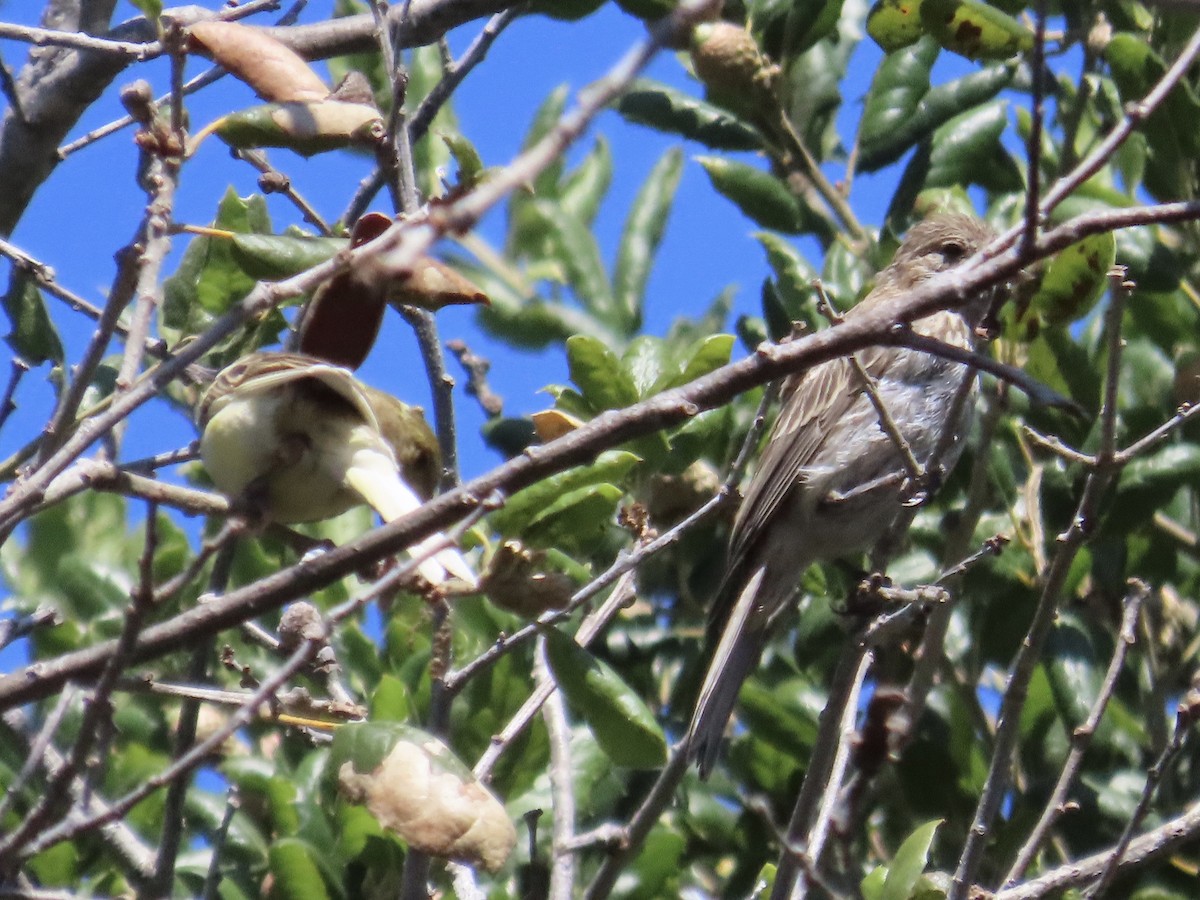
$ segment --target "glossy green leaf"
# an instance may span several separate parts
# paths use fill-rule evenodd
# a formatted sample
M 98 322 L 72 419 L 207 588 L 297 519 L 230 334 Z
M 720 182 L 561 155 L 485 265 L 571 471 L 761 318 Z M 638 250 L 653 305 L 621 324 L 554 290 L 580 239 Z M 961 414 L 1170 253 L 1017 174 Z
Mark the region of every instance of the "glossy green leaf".
M 315 860 L 317 849 L 307 842 L 293 837 L 283 837 L 275 841 L 270 848 L 268 859 L 270 871 L 275 881 L 275 889 L 280 895 L 297 900 L 327 900 L 331 897 L 319 867 Z
M 504 507 L 491 514 L 488 519 L 489 524 L 501 534 L 507 536 L 519 536 L 527 524 L 553 504 L 557 498 L 581 488 L 622 483 L 639 460 L 634 454 L 623 451 L 608 451 L 601 454 L 593 464 L 572 469 L 547 478 L 509 498 Z
M 631 332 L 641 326 L 645 290 L 653 263 L 663 238 L 667 218 L 682 174 L 683 158 L 679 148 L 671 148 L 658 160 L 641 187 L 629 210 L 618 247 L 613 278 L 613 289 L 617 311 L 623 316 L 625 327 Z
M 993 101 L 951 119 L 935 131 L 925 179 L 924 187 L 949 187 L 974 183 L 996 191 L 1015 191 L 1021 188 L 1023 180 L 1019 169 L 1000 143 L 1000 138 L 1008 124 L 1007 101 Z
M 1194 160 L 1200 152 L 1200 139 L 1193 124 L 1200 112 L 1200 101 L 1185 80 L 1177 85 L 1141 126 L 1149 144 L 1150 159 L 1145 172 L 1145 187 L 1157 198 L 1163 200 L 1174 199 L 1194 184 Z M 1127 33 L 1113 34 L 1104 51 L 1104 56 L 1109 65 L 1123 103 L 1129 104 L 1141 100 L 1161 78 L 1167 67 L 1143 36 Z
M 803 209 L 799 201 L 782 181 L 771 174 L 753 166 L 723 157 L 697 157 L 697 161 L 705 170 L 714 188 L 738 207 L 740 211 L 757 224 L 775 231 L 798 233 L 804 228 Z
M 637 393 L 640 400 L 655 392 L 653 387 L 664 378 L 664 370 L 670 366 L 667 347 L 661 339 L 648 335 L 640 335 L 632 340 L 622 355 L 620 362 L 623 371 L 627 374 Z
M 618 765 L 633 768 L 655 768 L 665 763 L 667 747 L 665 736 L 650 710 L 632 688 L 609 666 L 595 657 L 562 632 L 552 628 L 544 632 L 547 658 L 556 681 L 571 705 L 586 722 L 603 750 Z
M 163 324 L 184 334 L 196 334 L 208 325 L 214 317 L 228 310 L 232 304 L 246 295 L 254 285 L 254 279 L 243 270 L 237 258 L 231 241 L 204 236 L 193 238 L 188 245 L 179 268 L 164 284 Z M 230 188 L 220 202 L 212 228 L 236 233 L 270 235 L 272 231 L 264 200 L 256 194 L 242 199 Z
M 939 819 L 925 823 L 912 832 L 900 846 L 890 864 L 881 894 L 881 900 L 909 900 L 917 883 L 927 864 L 929 852 L 937 829 L 944 821 Z
M 938 45 L 931 38 L 925 37 L 912 44 L 888 53 L 876 71 L 866 95 L 858 131 L 859 165 L 876 168 L 897 158 L 907 144 L 895 140 L 895 134 L 905 128 L 930 90 L 930 73 L 939 53 Z
M 1033 34 L 1025 25 L 997 8 L 979 0 L 922 0 L 920 14 L 922 25 L 944 48 L 973 60 L 986 59 L 1008 59 L 1019 53 L 1029 51 L 1033 45 Z
M 611 409 L 620 409 L 635 403 L 639 398 L 636 386 L 624 370 L 620 360 L 604 343 L 590 336 L 576 335 L 566 341 L 568 367 L 571 379 L 579 388 L 583 397 L 595 412 Z
M 1190 443 L 1182 443 L 1165 447 L 1147 456 L 1139 456 L 1123 470 L 1120 482 L 1120 492 L 1137 492 L 1149 490 L 1174 490 L 1188 484 L 1194 484 L 1200 476 L 1200 446 Z
M 558 548 L 569 552 L 586 551 L 615 523 L 615 513 L 626 491 L 613 484 L 593 484 L 560 493 L 545 506 L 536 511 L 521 530 L 521 537 L 532 546 L 542 548 Z
M 1088 237 L 1056 254 L 1051 260 L 1031 304 L 1047 323 L 1053 325 L 1063 325 L 1082 319 L 1090 312 L 1104 292 L 1108 283 L 1107 274 L 1115 261 L 1116 243 L 1113 234 L 1108 232 Z
M 721 108 L 666 85 L 642 79 L 618 101 L 617 110 L 629 121 L 696 141 L 715 150 L 735 151 L 758 150 L 763 146 L 762 137 L 755 129 Z
M 654 386 L 654 392 L 686 384 L 711 372 L 729 362 L 733 345 L 733 335 L 718 334 L 702 339 L 687 356 L 679 374 L 669 381 L 659 383 Z
M 1098 692 L 1103 676 L 1104 661 L 1100 660 L 1089 634 L 1074 615 L 1061 615 L 1047 641 L 1046 670 L 1053 697 L 1063 719 L 1064 726 L 1069 732 L 1085 722 Z
M 275 280 L 289 277 L 327 260 L 349 245 L 348 239 L 283 234 L 279 235 L 235 233 L 232 239 L 233 258 L 252 279 Z
M 747 22 L 762 51 L 773 59 L 785 62 L 799 56 L 819 41 L 829 36 L 836 29 L 845 0 L 752 0 L 747 6 Z
M 909 46 L 917 42 L 925 32 L 921 19 L 922 0 L 877 0 L 869 12 L 866 25 L 868 33 L 885 52 L 891 53 Z
M 5 340 L 15 353 L 31 366 L 38 366 L 48 361 L 60 366 L 64 360 L 64 350 L 56 328 L 50 316 L 40 289 L 35 278 L 14 265 L 10 271 L 9 285 L 3 300 L 4 309 L 10 323 L 10 330 Z
M 889 57 L 880 68 L 868 96 L 860 129 L 859 168 L 864 171 L 873 171 L 895 161 L 908 149 L 931 134 L 944 123 L 990 99 L 1013 82 L 1017 69 L 1010 63 L 995 64 L 929 90 L 927 60 L 930 66 L 937 47 L 930 41 L 922 40 L 912 47 L 898 52 Z

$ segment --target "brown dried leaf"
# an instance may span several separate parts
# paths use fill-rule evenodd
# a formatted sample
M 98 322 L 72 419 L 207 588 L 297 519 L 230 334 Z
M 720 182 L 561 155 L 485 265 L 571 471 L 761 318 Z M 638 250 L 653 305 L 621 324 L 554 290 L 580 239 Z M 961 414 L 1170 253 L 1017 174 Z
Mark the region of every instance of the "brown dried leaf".
M 423 257 L 418 260 L 415 268 L 399 285 L 391 297 L 395 302 L 433 309 L 437 309 L 447 305 L 482 304 L 487 305 L 490 301 L 486 294 L 468 279 L 447 265 L 431 257 Z
M 519 541 L 507 540 L 498 548 L 480 582 L 480 588 L 491 601 L 502 608 L 528 618 L 533 618 L 548 610 L 564 608 L 569 602 L 576 588 L 575 582 L 566 574 L 556 571 L 539 571 L 545 560 L 545 553 L 524 547 Z
M 330 94 L 329 88 L 304 59 L 288 47 L 259 29 L 232 22 L 210 20 L 192 25 L 189 29 L 189 48 L 207 56 L 254 89 L 259 96 L 270 102 L 290 102 L 323 100 Z
M 364 804 L 381 825 L 394 831 L 411 846 L 428 853 L 482 866 L 493 873 L 502 866 L 515 845 L 516 831 L 501 803 L 477 781 L 465 779 L 450 762 L 453 758 L 448 748 L 429 737 L 420 743 L 402 740 L 396 743 L 379 767 L 367 774 L 356 773 L 351 762 L 344 763 L 338 773 L 339 789 L 349 801 Z

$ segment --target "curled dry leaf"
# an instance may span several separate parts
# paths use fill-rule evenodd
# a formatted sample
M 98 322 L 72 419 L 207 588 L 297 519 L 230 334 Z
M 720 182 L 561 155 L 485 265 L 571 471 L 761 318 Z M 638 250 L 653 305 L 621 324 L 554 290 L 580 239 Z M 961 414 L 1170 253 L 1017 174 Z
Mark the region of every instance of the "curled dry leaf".
M 330 93 L 328 86 L 309 66 L 305 60 L 288 47 L 259 29 L 232 22 L 212 20 L 196 23 L 189 28 L 189 48 L 207 56 L 248 85 L 263 99 L 272 102 L 298 102 L 324 100 Z
M 647 507 L 651 518 L 656 525 L 667 526 L 674 525 L 712 498 L 720 488 L 721 480 L 718 471 L 707 461 L 697 460 L 680 474 L 655 474 L 650 480 Z
M 562 410 L 554 409 L 537 412 L 531 415 L 536 435 L 542 443 L 548 443 L 579 428 L 584 422 L 580 419 Z
M 429 309 L 437 309 L 448 305 L 489 304 L 489 297 L 471 281 L 444 263 L 432 257 L 421 257 L 409 274 L 398 281 L 389 293 L 389 299 L 397 303 L 417 306 Z
M 383 119 L 373 106 L 332 101 L 312 101 L 271 104 L 249 108 L 223 117 L 196 136 L 192 148 L 210 131 L 214 131 L 227 143 L 236 148 L 279 147 L 287 148 L 306 156 L 355 144 L 378 143 L 385 135 Z
M 344 762 L 338 771 L 338 789 L 348 801 L 365 805 L 382 826 L 396 832 L 406 843 L 424 852 L 477 865 L 494 872 L 502 866 L 516 843 L 516 830 L 500 802 L 472 776 L 439 740 L 411 729 L 406 729 L 409 736 L 398 740 L 376 768 L 366 773 L 357 772 L 353 762 Z
M 563 608 L 568 604 L 575 590 L 575 581 L 564 573 L 557 571 L 543 571 L 546 556 L 544 552 L 527 548 L 517 540 L 507 540 L 499 547 L 491 560 L 487 571 L 481 579 L 480 588 L 491 601 L 502 608 L 531 619 L 548 610 Z
M 488 298 L 478 287 L 449 267 L 429 257 L 421 257 L 411 270 L 400 269 L 386 255 L 367 259 L 328 280 L 316 292 L 301 318 L 298 341 L 301 352 L 353 369 L 361 365 L 374 345 L 388 300 L 433 310 L 452 304 L 489 303 Z M 358 219 L 351 232 L 350 246 L 356 248 L 376 239 L 392 225 L 392 218 L 379 213 L 367 213 Z

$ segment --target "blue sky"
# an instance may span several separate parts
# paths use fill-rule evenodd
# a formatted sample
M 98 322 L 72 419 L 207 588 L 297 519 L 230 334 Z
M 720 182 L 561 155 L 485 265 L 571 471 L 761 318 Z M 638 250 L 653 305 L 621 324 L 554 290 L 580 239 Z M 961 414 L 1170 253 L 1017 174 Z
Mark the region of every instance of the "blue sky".
M 610 4 L 580 23 L 564 23 L 537 16 L 518 20 L 502 35 L 483 64 L 468 77 L 453 101 L 463 132 L 481 150 L 487 165 L 502 165 L 516 154 L 534 111 L 551 88 L 566 83 L 574 91 L 603 74 L 645 32 L 642 24 Z M 137 155 L 128 129 L 69 156 L 39 192 L 13 237 L 17 244 L 55 267 L 61 282 L 94 302 L 101 302 L 114 272 L 112 254 L 130 239 L 144 199 L 132 182 Z M 686 144 L 687 163 L 658 264 L 648 289 L 647 329 L 661 334 L 675 316 L 704 307 L 725 285 L 737 285 L 736 311 L 757 312 L 759 285 L 767 271 L 762 252 L 750 236 L 755 226 L 709 187 L 706 175 L 690 158 L 707 150 Z M 628 205 L 657 158 L 679 140 L 625 122 L 618 114 L 606 111 L 571 154 L 577 160 L 600 131 L 610 140 L 615 164 L 614 184 L 596 229 L 605 255 L 611 261 Z M 470 310 L 452 309 L 438 315 L 443 338 L 460 337 L 493 361 L 492 385 L 506 400 L 508 414 L 528 413 L 549 404 L 537 388 L 567 378 L 561 352 L 513 353 L 478 333 Z M 209 140 L 184 171 L 176 203 L 177 221 L 202 224 L 212 220 L 218 198 L 230 184 L 242 196 L 256 191 L 256 171 L 230 158 L 221 143 Z M 336 218 L 370 163 L 366 158 L 337 153 L 306 160 L 278 149 L 271 158 L 326 218 Z M 417 354 L 403 322 L 390 320 L 363 377 L 425 405 L 428 397 Z M 194 434 L 186 420 L 146 410 L 131 433 L 125 456 L 132 458 L 187 442 Z M 51 395 L 37 372 L 21 386 L 21 411 L 0 436 L 0 451 L 11 452 L 43 416 Z M 162 63 L 132 68 L 92 108 L 71 138 L 122 115 L 116 90 L 136 77 L 148 78 L 158 94 L 167 90 L 167 66 Z M 194 129 L 229 109 L 256 102 L 249 88 L 228 79 L 188 100 Z M 464 475 L 479 474 L 499 460 L 478 438 L 479 412 L 465 397 L 459 404 Z M 891 191 L 858 180 L 852 200 L 864 222 L 878 223 Z M 73 359 L 77 357 L 92 328 L 87 318 L 53 307 Z M 678 61 L 666 52 L 653 63 L 649 76 L 697 90 Z M 866 80 L 851 86 L 841 131 L 846 142 L 852 139 Z M 861 46 L 851 71 L 871 73 L 880 53 L 868 39 Z M 289 204 L 277 195 L 268 201 L 277 228 L 297 221 Z M 450 35 L 456 52 L 461 52 L 483 23 L 472 23 Z M 4 17 L 32 21 L 36 5 L 5 6 Z M 483 224 L 483 234 L 497 242 L 502 231 L 499 214 Z M 325 16 L 328 5 L 311 2 L 305 20 Z M 15 68 L 22 45 L 5 46 L 5 60 Z M 172 271 L 187 240 L 179 237 L 168 271 Z M 126 2 L 118 8 L 118 19 L 135 10 Z M 199 59 L 188 67 L 189 76 L 203 69 Z

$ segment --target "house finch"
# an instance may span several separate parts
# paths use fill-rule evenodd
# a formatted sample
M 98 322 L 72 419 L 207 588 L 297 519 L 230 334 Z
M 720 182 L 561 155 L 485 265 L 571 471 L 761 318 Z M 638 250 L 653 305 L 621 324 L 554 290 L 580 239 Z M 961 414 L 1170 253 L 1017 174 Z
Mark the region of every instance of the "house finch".
M 690 727 L 690 751 L 704 776 L 711 770 L 741 685 L 756 666 L 776 618 L 797 595 L 800 578 L 810 563 L 861 551 L 877 542 L 901 514 L 906 470 L 901 451 L 880 423 L 880 417 L 850 359 L 841 357 L 785 379 L 781 387 L 781 411 L 732 528 L 727 568 L 710 618 L 709 645 L 715 646 Z M 969 368 L 916 350 L 875 346 L 859 352 L 856 358 L 874 381 L 880 399 L 920 465 L 928 463 L 946 428 L 955 438 L 940 462 L 948 470 L 960 456 L 967 415 L 950 420 L 952 402 Z M 994 236 L 981 221 L 959 214 L 940 214 L 911 228 L 890 265 L 879 274 L 874 288 L 846 317 L 850 318 L 910 290 L 971 256 Z M 913 323 L 914 331 L 963 348 L 972 348 L 976 329 L 992 303 L 987 291 L 960 308 L 941 311 Z
M 345 369 L 299 353 L 257 352 L 226 367 L 218 375 L 198 406 L 197 421 L 202 430 L 201 457 L 217 488 L 234 499 L 248 493 L 261 502 L 266 517 L 281 523 L 308 522 L 336 516 L 356 505 L 366 502 L 388 523 L 416 509 L 435 489 L 441 468 L 437 443 L 420 410 L 358 381 Z M 432 583 L 444 582 L 450 574 L 474 586 L 476 576 L 455 549 L 443 549 L 422 562 L 417 570 Z M 437 538 L 437 534 L 411 548 L 415 554 Z

